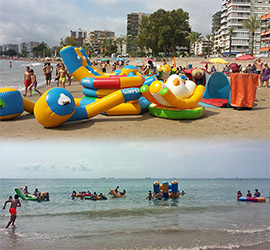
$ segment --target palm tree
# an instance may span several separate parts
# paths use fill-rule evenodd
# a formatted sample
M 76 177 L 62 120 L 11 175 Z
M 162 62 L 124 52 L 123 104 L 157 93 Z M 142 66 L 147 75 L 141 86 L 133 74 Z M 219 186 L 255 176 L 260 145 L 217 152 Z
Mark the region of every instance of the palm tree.
M 116 44 L 119 45 L 120 49 L 120 55 L 122 55 L 123 48 L 124 38 L 120 38 L 122 37 L 116 39 Z
M 84 43 L 82 46 L 82 47 L 85 51 L 89 58 L 90 56 L 91 58 L 91 54 L 94 52 L 92 45 L 89 43 Z
M 211 36 L 212 35 L 208 34 L 205 36 L 208 42 L 207 54 L 209 58 L 210 55 L 210 46 Z
M 260 17 L 259 19 L 257 15 L 253 15 L 255 16 L 252 16 L 248 19 L 243 21 L 242 28 L 248 29 L 251 33 L 252 40 L 251 41 L 251 55 L 253 56 L 254 39 L 255 34 L 256 30 L 258 30 L 260 28 L 261 24 Z
M 231 53 L 232 41 L 232 36 L 234 32 L 234 29 L 231 25 L 227 30 L 228 30 L 229 36 L 229 57 L 231 57 Z
M 202 38 L 201 33 L 197 32 L 191 32 L 187 37 L 187 41 L 188 39 L 191 43 L 193 48 L 194 55 L 195 53 L 195 44 L 200 41 L 201 41 Z

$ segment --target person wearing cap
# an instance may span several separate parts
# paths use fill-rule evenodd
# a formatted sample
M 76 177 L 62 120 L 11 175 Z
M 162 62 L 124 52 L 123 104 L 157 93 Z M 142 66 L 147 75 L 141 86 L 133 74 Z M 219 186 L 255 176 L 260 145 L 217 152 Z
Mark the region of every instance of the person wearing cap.
M 260 86 L 262 87 L 265 81 L 266 84 L 267 89 L 269 87 L 270 71 L 269 67 L 268 66 L 267 62 L 265 62 L 264 65 L 264 67 L 261 74 L 261 81 Z
M 196 84 L 197 85 L 201 85 L 205 86 L 205 74 L 203 70 L 199 69 L 196 69 L 192 71 L 192 82 L 193 80 Z

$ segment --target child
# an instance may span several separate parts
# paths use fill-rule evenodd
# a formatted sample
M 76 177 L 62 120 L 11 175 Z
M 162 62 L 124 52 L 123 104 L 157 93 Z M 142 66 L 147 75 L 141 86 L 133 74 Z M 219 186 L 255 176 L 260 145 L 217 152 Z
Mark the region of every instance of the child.
M 16 208 L 19 207 L 21 207 L 21 204 L 18 198 L 20 197 L 16 194 L 14 197 L 14 201 L 11 196 L 5 203 L 3 207 L 4 210 L 6 206 L 10 201 L 11 205 L 9 211 L 11 215 L 10 220 L 7 225 L 6 228 L 8 228 L 10 226 L 11 222 L 13 227 L 17 216 Z
M 56 69 L 56 78 L 55 79 L 57 87 L 59 87 L 59 82 L 58 73 L 60 69 L 61 66 L 62 65 L 58 63 Z
M 65 68 L 64 64 L 62 64 L 58 72 L 57 78 L 59 78 L 60 82 L 60 83 L 62 86 L 62 88 L 65 88 L 66 77 L 67 75 L 67 70 Z
M 37 91 L 37 87 L 36 74 L 35 76 L 34 71 L 32 68 L 30 71 L 31 81 L 31 85 L 29 87 L 29 96 L 32 96 L 32 87 L 34 87 L 34 91 L 35 91 L 41 95 L 42 94 L 38 89 Z
M 31 80 L 30 71 L 30 67 L 28 66 L 27 65 L 26 70 L 24 74 L 24 80 L 25 90 L 23 95 L 24 97 L 26 96 L 28 87 L 31 85 Z

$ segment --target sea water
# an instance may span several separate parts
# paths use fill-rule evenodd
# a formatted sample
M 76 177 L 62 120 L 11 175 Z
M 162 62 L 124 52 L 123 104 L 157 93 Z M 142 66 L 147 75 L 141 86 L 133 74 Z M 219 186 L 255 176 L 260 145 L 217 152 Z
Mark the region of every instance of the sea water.
M 236 200 L 236 192 L 240 189 L 244 195 L 249 188 L 253 192 L 257 187 L 264 197 L 269 195 L 270 179 L 176 179 L 179 183 L 179 190 L 185 190 L 186 194 L 178 199 L 159 200 L 147 201 L 148 190 L 153 190 L 153 182 L 158 180 L 161 184 L 165 179 L 122 179 L 107 178 L 105 179 L 0 179 L 0 200 L 2 205 L 9 195 L 13 195 L 16 187 L 27 185 L 30 192 L 37 188 L 42 191 L 49 192 L 51 200 L 42 202 L 30 201 L 21 201 L 22 207 L 18 208 L 18 217 L 16 223 L 17 228 L 3 229 L 9 219 L 8 207 L 0 212 L 0 249 L 143 249 L 233 249 L 249 247 L 253 249 L 262 246 L 268 246 L 270 238 L 269 209 L 269 200 L 263 203 L 240 202 Z M 108 200 L 95 201 L 89 200 L 71 199 L 72 190 L 78 191 L 88 191 L 107 194 Z M 114 198 L 108 194 L 109 189 L 119 186 L 127 191 L 127 198 Z M 170 182 L 174 179 L 165 180 Z
M 3 87 L 12 87 L 17 89 L 21 91 L 24 89 L 24 75 L 26 66 L 28 66 L 32 69 L 33 69 L 35 74 L 37 78 L 38 88 L 46 86 L 46 82 L 43 70 L 44 64 L 43 62 L 28 61 L 12 60 L 12 66 L 10 69 L 9 64 L 9 60 L 0 60 L 0 88 Z M 55 75 L 55 71 L 56 65 L 52 64 L 53 68 L 54 68 L 52 76 L 52 80 L 54 80 Z

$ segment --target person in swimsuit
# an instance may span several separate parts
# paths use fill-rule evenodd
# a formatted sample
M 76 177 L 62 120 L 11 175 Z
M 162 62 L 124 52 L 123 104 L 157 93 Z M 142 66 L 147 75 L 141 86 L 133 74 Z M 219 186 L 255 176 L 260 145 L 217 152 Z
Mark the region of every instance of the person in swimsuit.
M 52 74 L 53 68 L 50 63 L 45 63 L 44 68 L 43 66 L 43 70 L 46 80 L 46 87 L 50 88 L 51 86 L 50 87 L 51 81 L 51 76 Z
M 237 199 L 238 201 L 241 196 L 242 198 L 242 194 L 240 190 L 237 192 Z
M 151 191 L 149 189 L 149 193 L 147 197 L 146 198 L 146 199 L 151 200 L 153 199 L 153 196 Z
M 255 189 L 254 197 L 260 197 L 260 191 L 259 193 L 258 189 Z
M 61 64 L 61 66 L 58 72 L 58 73 L 57 77 L 59 78 L 61 86 L 63 87 L 61 88 L 65 88 L 66 78 L 67 74 L 67 70 L 65 68 L 64 64 Z
M 27 94 L 28 87 L 31 85 L 31 81 L 30 68 L 28 65 L 26 68 L 26 70 L 24 74 L 24 80 L 25 90 L 23 96 L 26 96 Z
M 126 194 L 126 190 L 122 190 L 124 191 L 120 192 L 120 195 L 123 196 Z
M 59 62 L 56 67 L 56 78 L 55 79 L 57 87 L 59 87 L 59 82 L 58 73 L 60 69 L 61 65 Z
M 32 69 L 30 70 L 31 80 L 31 85 L 29 87 L 29 96 L 32 96 L 32 87 L 34 88 L 34 92 L 35 91 L 41 95 L 42 93 L 38 90 L 37 89 L 37 84 L 36 75 L 34 74 L 34 70 Z
M 162 200 L 163 196 L 162 192 L 159 191 L 155 196 L 156 199 L 161 200 Z
M 246 196 L 247 197 L 252 197 L 252 193 L 251 195 L 250 190 L 248 190 Z
M 10 219 L 6 227 L 7 228 L 9 227 L 12 222 L 12 226 L 14 226 L 16 218 L 17 218 L 17 213 L 16 209 L 17 207 L 21 207 L 21 203 L 20 202 L 19 197 L 17 194 L 14 196 L 14 200 L 9 198 L 5 203 L 3 207 L 4 210 L 6 207 L 7 203 L 11 203 L 11 205 L 9 211 L 11 215 Z

